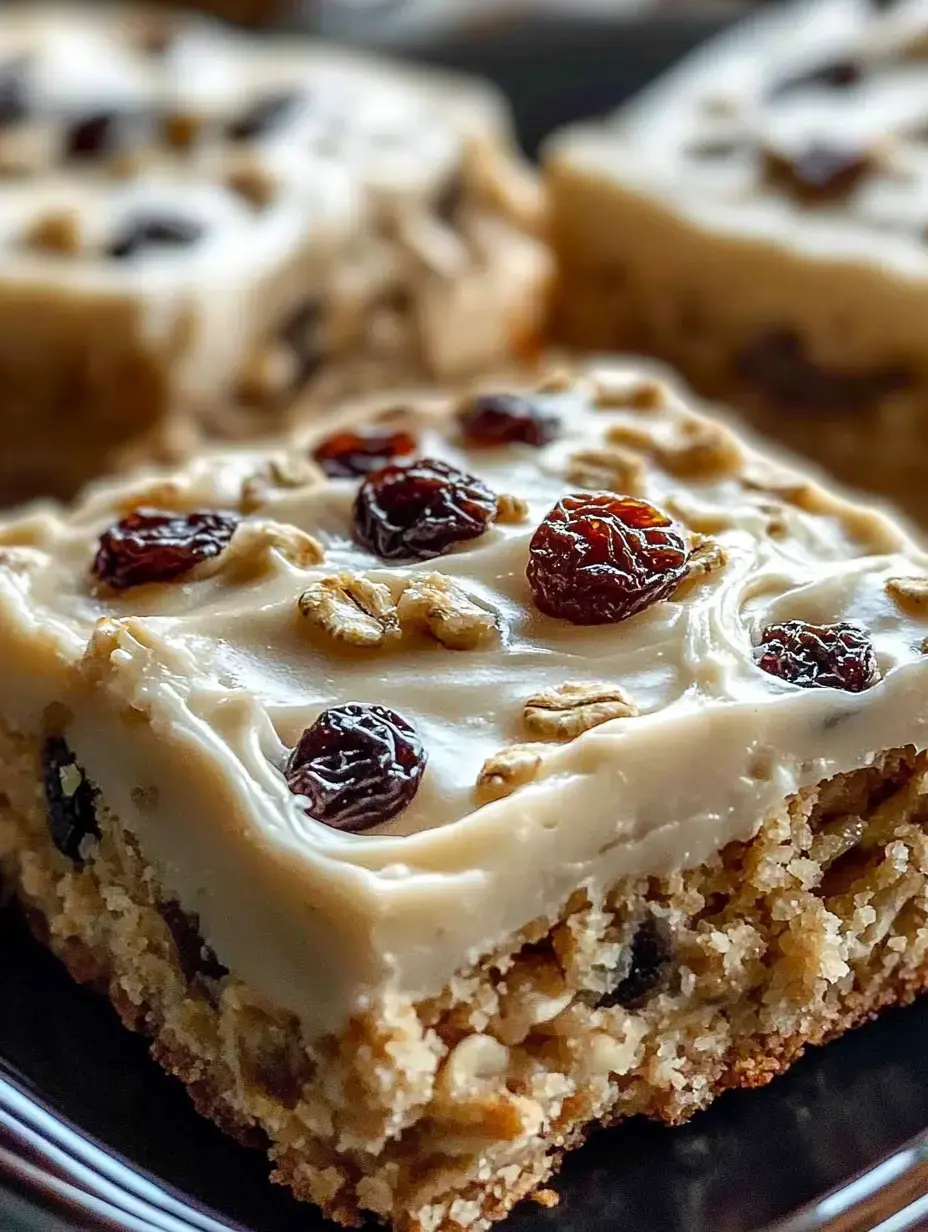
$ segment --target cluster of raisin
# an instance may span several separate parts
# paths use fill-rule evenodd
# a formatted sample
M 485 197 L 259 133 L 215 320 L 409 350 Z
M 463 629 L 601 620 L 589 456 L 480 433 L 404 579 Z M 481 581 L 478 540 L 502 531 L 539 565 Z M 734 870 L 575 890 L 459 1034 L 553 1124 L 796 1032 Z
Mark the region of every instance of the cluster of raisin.
M 378 705 L 355 703 L 327 709 L 303 734 L 292 751 L 285 768 L 285 777 L 292 792 L 308 799 L 307 815 L 336 829 L 351 833 L 367 830 L 394 817 L 411 803 L 419 788 L 428 757 L 414 728 L 396 712 Z

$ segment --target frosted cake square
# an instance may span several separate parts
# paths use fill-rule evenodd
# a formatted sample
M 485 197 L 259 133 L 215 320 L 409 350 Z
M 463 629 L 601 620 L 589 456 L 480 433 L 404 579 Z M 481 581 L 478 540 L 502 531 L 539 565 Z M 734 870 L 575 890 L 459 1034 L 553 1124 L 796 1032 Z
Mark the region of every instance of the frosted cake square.
M 325 428 L 274 451 L 235 449 L 95 487 L 70 509 L 38 507 L 0 527 L 0 865 L 34 929 L 80 980 L 101 988 L 208 1117 L 271 1155 L 274 1178 L 345 1225 L 374 1214 L 409 1232 L 482 1229 L 540 1186 L 591 1127 L 641 1113 L 675 1125 L 730 1087 L 762 1085 L 814 1045 L 921 991 L 928 974 L 928 660 L 928 559 L 892 521 L 759 454 L 645 367 L 634 362 L 548 376 L 537 389 L 495 384 L 461 398 L 406 399 L 346 408 Z
M 768 7 L 699 50 L 614 117 L 561 132 L 549 147 L 547 164 L 561 277 L 557 329 L 564 339 L 592 349 L 640 349 L 670 361 L 705 393 L 737 404 L 765 431 L 814 456 L 843 480 L 891 496 L 920 517 L 925 514 L 925 304 L 928 299 L 928 163 L 926 153 L 928 6 L 919 0 L 890 4 L 866 0 L 801 0 Z
M 251 38 L 205 20 L 127 6 L 66 7 L 5 6 L 0 17 L 0 362 L 5 408 L 0 500 L 67 493 L 129 451 L 181 451 L 201 434 L 227 436 L 276 431 L 298 395 L 318 403 L 356 386 L 431 377 L 453 378 L 533 345 L 550 259 L 530 232 L 539 223 L 538 187 L 514 154 L 504 105 L 490 88 L 464 78 L 395 65 L 298 38 Z

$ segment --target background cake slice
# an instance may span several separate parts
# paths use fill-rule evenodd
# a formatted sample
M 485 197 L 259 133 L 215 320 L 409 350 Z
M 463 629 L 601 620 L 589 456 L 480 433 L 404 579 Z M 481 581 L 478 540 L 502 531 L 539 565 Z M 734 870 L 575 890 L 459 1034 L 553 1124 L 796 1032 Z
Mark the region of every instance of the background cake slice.
M 802 0 L 770 7 L 709 44 L 613 118 L 562 132 L 554 139 L 546 159 L 561 277 L 557 327 L 565 340 L 587 347 L 641 349 L 670 360 L 705 392 L 736 403 L 763 429 L 816 457 L 846 481 L 890 495 L 917 514 L 925 514 L 925 342 L 922 326 L 928 286 L 928 171 L 924 151 L 928 75 L 924 58 L 928 9 L 923 3 L 883 5 L 865 0 Z
M 0 374 L 4 391 L 4 447 L 0 499 L 68 492 L 126 448 L 182 447 L 195 430 L 221 436 L 269 432 L 299 393 L 323 401 L 352 386 L 429 376 L 452 377 L 533 345 L 549 258 L 528 231 L 537 224 L 537 189 L 512 152 L 504 109 L 492 90 L 474 82 L 392 65 L 300 39 L 260 40 L 164 11 L 105 6 L 79 9 L 38 5 L 6 7 L 0 17 L 0 235 Z
M 270 1154 L 276 1179 L 345 1224 L 372 1213 L 415 1232 L 482 1228 L 540 1185 L 591 1126 L 640 1112 L 676 1124 L 729 1087 L 762 1084 L 815 1044 L 920 991 L 927 977 L 928 558 L 890 521 L 755 453 L 639 363 L 548 376 L 540 389 L 485 388 L 457 405 L 438 397 L 347 408 L 326 427 L 280 451 L 232 450 L 97 487 L 69 511 L 39 507 L 0 529 L 0 863 L 34 928 L 79 979 L 100 987 L 209 1117 Z

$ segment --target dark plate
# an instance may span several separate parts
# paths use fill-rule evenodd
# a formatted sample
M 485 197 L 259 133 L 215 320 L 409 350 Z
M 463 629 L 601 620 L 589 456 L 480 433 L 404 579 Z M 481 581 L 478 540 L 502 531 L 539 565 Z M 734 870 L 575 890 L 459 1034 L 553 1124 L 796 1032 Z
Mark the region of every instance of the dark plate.
M 6 1058 L 6 1078 L 0 1078 L 0 1168 L 11 1191 L 28 1201 L 0 1207 L 0 1228 L 48 1232 L 89 1227 L 136 1232 L 213 1232 L 233 1226 L 257 1232 L 322 1232 L 330 1225 L 268 1182 L 264 1156 L 239 1147 L 195 1114 L 182 1087 L 148 1059 L 144 1041 L 123 1029 L 105 1000 L 73 984 L 61 966 L 28 936 L 17 916 L 0 912 L 0 1055 Z M 731 1093 L 679 1130 L 637 1121 L 598 1134 L 570 1157 L 557 1183 L 562 1205 L 550 1212 L 525 1202 L 506 1225 L 507 1232 L 754 1232 L 802 1207 L 899 1148 L 928 1124 L 928 1002 L 922 1002 L 811 1053 L 782 1078 L 763 1090 Z M 925 1186 L 925 1143 L 832 1200 L 830 1214 L 884 1191 L 888 1211 L 905 1204 Z M 790 1232 L 827 1226 L 821 1209 L 803 1213 Z M 877 1219 L 841 1227 L 873 1228 Z M 908 1219 L 891 1225 L 894 1231 L 915 1225 Z

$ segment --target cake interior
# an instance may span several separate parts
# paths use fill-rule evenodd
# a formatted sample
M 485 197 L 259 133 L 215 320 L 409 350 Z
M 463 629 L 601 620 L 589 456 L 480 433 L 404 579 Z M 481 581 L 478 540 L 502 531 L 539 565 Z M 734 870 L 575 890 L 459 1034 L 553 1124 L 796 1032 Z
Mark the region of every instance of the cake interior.
M 804 1051 L 871 1017 L 885 1005 L 909 1001 L 928 983 L 928 755 L 909 747 L 886 752 L 870 767 L 833 778 L 792 799 L 747 842 L 731 844 L 704 865 L 665 878 L 624 878 L 598 903 L 577 892 L 555 919 L 534 921 L 475 967 L 458 973 L 438 997 L 416 1003 L 388 993 L 336 1035 L 308 1040 L 294 1016 L 266 1001 L 228 972 L 100 793 L 93 788 L 99 838 L 85 837 L 77 864 L 64 857 L 51 842 L 42 783 L 45 741 L 3 729 L 0 738 L 5 773 L 0 820 L 0 861 L 34 931 L 63 960 L 74 977 L 107 993 L 125 1024 L 151 1037 L 154 1058 L 185 1083 L 198 1109 L 242 1141 L 268 1150 L 274 1178 L 345 1225 L 374 1213 L 411 1232 L 483 1228 L 528 1193 L 554 1200 L 542 1186 L 568 1149 L 594 1125 L 638 1114 L 678 1124 L 730 1087 L 763 1085 Z

